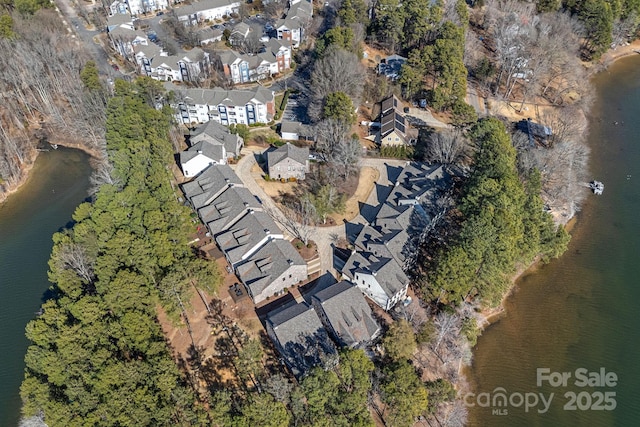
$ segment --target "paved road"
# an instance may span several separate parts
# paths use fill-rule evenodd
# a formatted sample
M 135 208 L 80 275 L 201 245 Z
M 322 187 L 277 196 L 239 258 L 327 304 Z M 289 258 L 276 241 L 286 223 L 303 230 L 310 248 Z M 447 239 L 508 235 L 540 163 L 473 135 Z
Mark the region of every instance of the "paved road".
M 244 156 L 235 167 L 236 172 L 248 190 L 258 197 L 266 208 L 278 223 L 283 224 L 284 214 L 273 201 L 256 182 L 251 173 L 251 169 L 256 163 L 254 152 L 246 148 L 243 151 Z M 345 237 L 345 228 L 343 224 L 329 227 L 312 227 L 312 234 L 311 239 L 316 242 L 321 262 L 321 272 L 333 272 L 333 253 L 332 244 L 334 240 L 334 236 L 341 237 Z M 261 154 L 261 151 L 256 152 Z
M 256 151 L 245 147 L 242 152 L 244 156 L 235 167 L 235 171 L 249 191 L 260 199 L 267 210 L 273 215 L 274 219 L 282 225 L 284 214 L 273 201 L 257 183 L 251 173 L 251 169 L 256 163 L 255 153 L 262 153 L 264 148 Z M 346 238 L 346 230 L 344 224 L 327 227 L 312 227 L 312 234 L 311 239 L 317 243 L 321 264 L 321 273 L 330 272 L 333 276 L 333 243 L 336 238 Z M 387 159 L 373 159 L 367 158 L 361 160 L 360 166 L 376 168 L 381 174 L 376 184 L 389 187 L 396 176 L 389 176 L 388 171 L 397 172 L 407 163 L 403 160 Z M 374 206 L 378 204 L 376 191 L 372 191 L 367 202 Z M 350 223 L 366 223 L 365 219 L 359 215 Z
M 124 78 L 123 74 L 114 70 L 109 63 L 109 57 L 103 46 L 95 41 L 101 32 L 97 30 L 89 30 L 85 27 L 82 19 L 77 14 L 70 0 L 54 0 L 59 12 L 66 22 L 68 31 L 70 32 L 72 37 L 76 38 L 88 51 L 95 61 L 101 74 L 109 78 Z
M 466 97 L 466 102 L 473 107 L 476 111 L 479 117 L 483 117 L 489 114 L 486 108 L 486 99 L 478 94 L 475 88 L 468 86 Z

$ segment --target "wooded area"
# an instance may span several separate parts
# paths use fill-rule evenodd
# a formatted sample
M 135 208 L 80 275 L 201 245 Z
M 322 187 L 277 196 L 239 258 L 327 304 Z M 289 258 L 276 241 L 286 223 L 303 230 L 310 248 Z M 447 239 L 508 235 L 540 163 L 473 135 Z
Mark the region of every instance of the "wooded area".
M 220 276 L 214 264 L 195 257 L 185 239 L 193 226 L 187 208 L 178 203 L 167 166 L 173 161 L 173 151 L 168 136 L 172 113 L 167 109 L 158 111 L 149 104 L 145 84 L 135 85 L 117 81 L 114 98 L 108 101 L 106 134 L 108 155 L 112 166 L 111 183 L 100 186 L 93 202 L 80 204 L 73 216 L 74 226 L 54 235 L 54 247 L 50 262 L 51 298 L 43 304 L 42 314 L 27 325 L 27 336 L 32 343 L 26 355 L 26 376 L 21 388 L 25 416 L 42 415 L 47 425 L 202 425 L 207 414 L 195 402 L 194 393 L 186 384 L 172 358 L 156 316 L 156 307 L 158 303 L 175 316 L 179 316 L 195 287 L 215 291 Z
M 529 265 L 538 254 L 544 259 L 556 257 L 563 253 L 570 237 L 563 227 L 557 227 L 548 213 L 544 211 L 540 193 L 540 173 L 535 169 L 529 170 L 522 180 L 518 173 L 516 151 L 502 122 L 492 117 L 479 121 L 470 131 L 469 136 L 476 143 L 476 152 L 470 178 L 463 188 L 456 209 L 450 212 L 448 224 L 450 236 L 438 242 L 432 242 L 424 248 L 428 253 L 423 259 L 421 278 L 423 282 L 423 291 L 428 300 L 436 300 L 442 303 L 460 304 L 468 297 L 479 296 L 485 305 L 494 306 L 498 304 L 511 283 L 511 277 L 517 265 Z
M 79 84 L 80 75 L 89 57 L 82 47 L 69 37 L 66 28 L 54 10 L 44 9 L 31 14 L 15 12 L 11 15 L 3 12 L 0 40 L 0 62 L 3 72 L 0 78 L 0 192 L 12 187 L 22 179 L 24 168 L 34 160 L 36 144 L 46 141 L 75 144 L 95 153 L 100 152 L 104 145 L 104 126 L 107 90 L 99 83 L 90 87 Z M 19 12 L 18 3 L 14 7 Z

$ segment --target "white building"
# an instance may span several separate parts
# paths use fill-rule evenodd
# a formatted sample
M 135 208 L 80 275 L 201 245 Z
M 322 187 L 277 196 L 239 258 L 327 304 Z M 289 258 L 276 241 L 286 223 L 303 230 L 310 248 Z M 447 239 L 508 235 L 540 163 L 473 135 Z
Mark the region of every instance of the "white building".
M 156 80 L 167 81 L 197 81 L 200 77 L 201 73 L 208 67 L 209 61 L 209 54 L 200 48 L 194 48 L 189 51 L 170 56 L 156 45 L 150 44 L 135 47 L 135 60 L 139 67 L 140 74 L 148 76 Z
M 135 16 L 145 13 L 149 13 L 167 9 L 169 5 L 168 0 L 117 0 L 110 4 L 109 8 L 112 15 L 119 13 L 121 14 L 128 13 Z
M 212 21 L 217 19 L 221 19 L 239 11 L 240 1 L 230 0 L 202 0 L 189 5 L 185 5 L 175 10 L 176 11 L 178 19 L 186 25 L 196 25 L 208 21 Z
M 205 140 L 201 140 L 193 145 L 187 150 L 180 153 L 180 163 L 185 177 L 190 178 L 198 175 L 209 166 L 217 164 L 226 164 L 227 157 L 225 148 L 223 144 L 217 144 L 211 141 Z
M 289 42 L 291 46 L 297 48 L 304 37 L 304 33 L 305 29 L 311 20 L 313 15 L 313 6 L 312 2 L 305 0 L 299 0 L 295 2 L 292 1 L 284 19 L 276 20 L 275 28 L 277 32 L 277 39 Z
M 176 93 L 176 101 L 172 106 L 176 111 L 176 117 L 182 124 L 203 123 L 213 121 L 227 126 L 233 124 L 242 124 L 267 123 L 271 121 L 275 113 L 274 93 L 270 90 L 261 86 L 245 90 L 227 90 L 219 88 L 213 89 L 187 89 L 168 84 L 165 88 Z

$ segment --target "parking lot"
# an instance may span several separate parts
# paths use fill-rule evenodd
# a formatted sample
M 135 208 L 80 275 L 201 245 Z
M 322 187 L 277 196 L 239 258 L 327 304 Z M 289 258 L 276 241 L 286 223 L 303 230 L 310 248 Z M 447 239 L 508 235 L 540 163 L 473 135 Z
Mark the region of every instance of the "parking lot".
M 309 119 L 307 113 L 307 101 L 306 97 L 302 94 L 291 94 L 288 99 L 287 103 L 282 115 L 282 120 L 287 121 L 300 122 L 304 124 L 309 124 Z

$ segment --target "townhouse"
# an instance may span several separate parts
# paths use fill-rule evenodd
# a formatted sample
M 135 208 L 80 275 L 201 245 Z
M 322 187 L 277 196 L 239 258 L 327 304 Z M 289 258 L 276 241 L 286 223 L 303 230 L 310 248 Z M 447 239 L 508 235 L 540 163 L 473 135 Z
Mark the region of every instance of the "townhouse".
M 409 280 L 405 272 L 411 268 L 417 254 L 417 249 L 444 211 L 437 203 L 450 190 L 455 172 L 440 165 L 430 165 L 423 163 L 407 163 L 398 176 L 394 185 L 379 191 L 380 198 L 377 206 L 371 207 L 373 212 L 356 235 L 352 237 L 354 248 L 341 269 L 343 277 L 352 281 L 363 293 L 384 310 L 388 310 L 406 298 Z
M 295 48 L 299 46 L 305 35 L 305 29 L 313 17 L 313 5 L 311 1 L 303 0 L 291 0 L 289 8 L 286 14 L 285 18 L 276 21 L 275 28 L 277 32 L 277 39 L 285 41 Z

